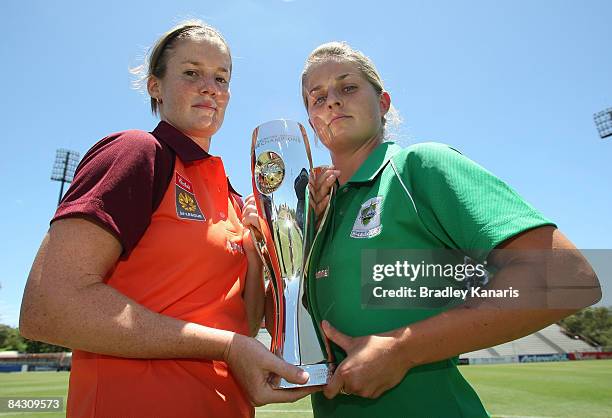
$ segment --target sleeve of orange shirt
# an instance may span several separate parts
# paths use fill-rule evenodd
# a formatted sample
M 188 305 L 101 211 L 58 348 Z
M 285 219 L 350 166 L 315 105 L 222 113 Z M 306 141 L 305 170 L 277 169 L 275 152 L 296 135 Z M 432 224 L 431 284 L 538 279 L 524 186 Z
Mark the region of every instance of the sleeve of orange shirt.
M 130 253 L 139 240 L 150 223 L 151 215 L 160 203 L 172 175 L 174 156 L 170 148 L 151 134 L 143 131 L 132 130 L 110 135 L 97 143 L 86 154 L 77 169 L 73 183 L 62 200 L 51 222 L 68 217 L 82 216 L 94 221 L 113 233 L 122 245 L 124 258 Z

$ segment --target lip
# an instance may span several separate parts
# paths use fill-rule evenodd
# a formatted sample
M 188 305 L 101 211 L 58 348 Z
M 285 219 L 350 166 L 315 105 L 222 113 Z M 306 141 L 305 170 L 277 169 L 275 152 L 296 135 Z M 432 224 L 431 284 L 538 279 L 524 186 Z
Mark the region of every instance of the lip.
M 217 110 L 216 106 L 212 103 L 199 103 L 192 106 L 193 107 L 200 109 L 206 109 Z
M 334 116 L 333 116 L 328 124 L 329 125 L 330 125 L 336 121 L 339 120 L 344 119 L 350 117 L 346 115 L 336 115 Z

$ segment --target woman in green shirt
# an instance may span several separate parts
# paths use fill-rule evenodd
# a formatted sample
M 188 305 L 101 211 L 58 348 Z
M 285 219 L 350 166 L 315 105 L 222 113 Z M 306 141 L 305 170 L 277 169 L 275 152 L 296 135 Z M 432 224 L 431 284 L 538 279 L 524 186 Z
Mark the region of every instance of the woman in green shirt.
M 503 249 L 526 250 L 576 249 L 557 228 L 498 178 L 446 145 L 430 143 L 418 144 L 404 149 L 384 140 L 385 124 L 391 108 L 391 98 L 372 62 L 360 52 L 343 43 L 334 42 L 318 46 L 308 57 L 302 76 L 302 92 L 310 122 L 331 155 L 333 166 L 310 183 L 310 201 L 319 217 L 329 202 L 330 210 L 314 243 L 308 270 L 308 295 L 313 315 L 330 341 L 338 366 L 325 390 L 311 396 L 315 417 L 488 417 L 478 397 L 456 368 L 458 354 L 493 346 L 529 334 L 597 301 L 601 297 L 597 278 L 579 251 L 572 251 L 564 266 L 564 277 L 546 277 L 541 259 L 526 251 L 498 251 Z M 364 287 L 360 278 L 364 252 L 394 249 L 454 249 L 497 270 L 491 284 L 497 289 L 521 288 L 516 280 L 529 284 L 561 279 L 564 285 L 578 287 L 572 306 L 525 304 L 522 309 L 505 309 L 500 299 L 486 297 L 465 303 L 413 308 L 408 302 L 403 309 L 364 306 Z M 330 201 L 330 190 L 335 183 L 338 188 Z

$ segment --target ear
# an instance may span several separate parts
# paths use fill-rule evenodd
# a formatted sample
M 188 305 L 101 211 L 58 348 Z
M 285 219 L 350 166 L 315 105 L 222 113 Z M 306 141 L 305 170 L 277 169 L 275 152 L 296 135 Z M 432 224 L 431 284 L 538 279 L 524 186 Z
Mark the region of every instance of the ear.
M 388 92 L 384 91 L 383 91 L 380 96 L 379 105 L 382 116 L 386 115 L 390 108 L 391 102 L 391 98 Z
M 161 82 L 158 78 L 152 75 L 148 77 L 147 82 L 147 90 L 150 96 L 155 99 L 161 99 L 161 85 L 160 87 Z

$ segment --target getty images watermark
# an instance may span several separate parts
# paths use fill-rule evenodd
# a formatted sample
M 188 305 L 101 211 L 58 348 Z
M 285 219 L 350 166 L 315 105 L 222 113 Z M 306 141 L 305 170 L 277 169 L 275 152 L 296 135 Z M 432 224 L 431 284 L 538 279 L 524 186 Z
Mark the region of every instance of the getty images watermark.
M 398 297 L 417 298 L 447 298 L 452 297 L 466 300 L 468 296 L 473 297 L 508 297 L 517 298 L 520 294 L 519 290 L 510 286 L 504 289 L 489 289 L 485 288 L 489 281 L 489 272 L 486 267 L 486 261 L 482 263 L 476 263 L 468 257 L 464 257 L 463 264 L 453 264 L 427 263 L 423 260 L 417 264 L 404 260 L 397 260 L 392 264 L 373 264 L 372 269 L 372 281 L 380 282 L 386 279 L 395 278 L 405 279 L 412 283 L 418 280 L 423 282 L 427 279 L 434 279 L 443 278 L 447 280 L 453 280 L 460 283 L 466 283 L 466 287 L 456 286 L 452 283 L 442 287 L 432 287 L 431 283 L 415 287 L 409 286 L 402 286 L 388 289 L 381 285 L 373 288 L 373 296 L 377 298 L 394 298 Z
M 612 264 L 612 251 L 606 250 L 498 250 L 492 252 L 473 250 L 465 251 L 441 249 L 419 250 L 377 250 L 363 250 L 361 264 L 361 300 L 363 308 L 411 309 L 415 308 L 432 309 L 446 308 L 468 303 L 484 307 L 526 309 L 557 308 L 575 308 L 588 301 L 599 288 L 593 280 L 593 271 L 573 268 L 583 260 L 585 251 L 599 251 L 600 258 L 608 260 L 607 264 Z

